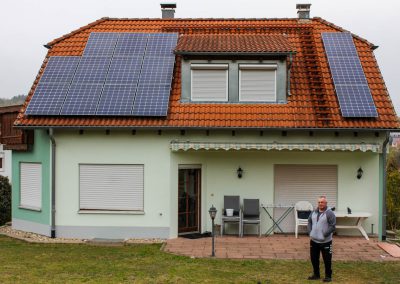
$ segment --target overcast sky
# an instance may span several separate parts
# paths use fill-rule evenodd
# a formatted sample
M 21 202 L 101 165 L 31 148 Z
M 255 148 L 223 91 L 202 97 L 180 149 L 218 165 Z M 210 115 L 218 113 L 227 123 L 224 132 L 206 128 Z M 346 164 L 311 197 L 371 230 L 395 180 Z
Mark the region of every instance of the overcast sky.
M 400 37 L 398 19 L 400 8 L 400 0 L 314 0 L 310 1 L 294 0 L 180 0 L 172 1 L 150 0 L 1 0 L 2 22 L 0 29 L 0 97 L 7 98 L 21 94 L 27 94 L 33 82 L 47 51 L 42 45 L 48 42 L 78 28 L 103 17 L 138 18 L 156 18 L 161 16 L 159 2 L 177 2 L 177 8 L 175 16 L 181 18 L 197 18 L 202 17 L 211 18 L 292 18 L 297 17 L 295 3 L 311 3 L 311 16 L 321 17 L 362 37 L 379 46 L 375 54 L 397 113 L 400 113 L 400 89 L 399 76 L 400 57 L 396 51 L 400 45 Z

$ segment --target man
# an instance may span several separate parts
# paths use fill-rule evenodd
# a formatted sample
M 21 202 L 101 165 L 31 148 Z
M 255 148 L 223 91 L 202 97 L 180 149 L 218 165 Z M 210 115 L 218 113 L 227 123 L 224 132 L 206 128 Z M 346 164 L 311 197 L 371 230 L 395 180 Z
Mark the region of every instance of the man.
M 331 266 L 332 256 L 332 236 L 335 229 L 336 221 L 336 217 L 332 210 L 327 207 L 327 198 L 324 196 L 320 196 L 318 200 L 318 207 L 310 215 L 308 221 L 308 231 L 311 239 L 310 242 L 310 255 L 313 268 L 313 275 L 307 278 L 310 280 L 316 280 L 320 279 L 320 271 L 319 266 L 320 252 L 322 255 L 325 267 L 325 275 L 324 282 L 332 282 L 332 270 Z

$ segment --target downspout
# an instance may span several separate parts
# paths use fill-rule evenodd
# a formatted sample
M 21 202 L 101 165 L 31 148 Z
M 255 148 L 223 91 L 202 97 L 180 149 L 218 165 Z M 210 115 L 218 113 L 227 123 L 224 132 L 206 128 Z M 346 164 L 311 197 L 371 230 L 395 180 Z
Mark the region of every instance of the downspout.
M 387 180 L 386 182 L 387 177 L 386 168 L 387 150 L 387 146 L 389 142 L 390 138 L 390 136 L 389 132 L 387 132 L 385 141 L 383 143 L 382 151 L 383 151 L 382 155 L 383 159 L 382 167 L 383 167 L 383 181 L 382 190 L 382 221 L 381 219 L 382 227 L 382 241 L 386 240 L 386 223 L 387 213 L 386 202 Z
M 53 128 L 49 128 L 49 135 L 51 142 L 51 238 L 55 238 L 56 237 L 55 216 L 56 211 L 55 196 L 55 174 L 56 148 L 56 144 L 54 136 L 54 132 Z

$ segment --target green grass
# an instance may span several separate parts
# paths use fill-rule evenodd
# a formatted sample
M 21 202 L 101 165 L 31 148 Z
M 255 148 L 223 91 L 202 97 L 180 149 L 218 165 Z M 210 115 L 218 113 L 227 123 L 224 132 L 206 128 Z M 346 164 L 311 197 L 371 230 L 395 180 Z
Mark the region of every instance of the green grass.
M 32 244 L 0 236 L 0 283 L 149 283 L 292 283 L 316 283 L 304 280 L 310 274 L 311 268 L 309 261 L 257 260 L 196 259 L 173 255 L 160 251 L 161 245 L 129 245 L 118 247 L 107 247 L 73 244 Z M 400 262 L 343 262 L 335 261 L 333 265 L 335 283 L 400 283 Z

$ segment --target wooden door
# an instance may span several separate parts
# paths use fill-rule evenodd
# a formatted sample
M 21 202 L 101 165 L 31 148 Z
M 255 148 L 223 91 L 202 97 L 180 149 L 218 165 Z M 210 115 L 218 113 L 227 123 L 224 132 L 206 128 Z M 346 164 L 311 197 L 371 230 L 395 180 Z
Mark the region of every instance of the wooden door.
M 200 205 L 201 169 L 197 168 L 198 169 L 179 169 L 178 194 L 178 233 L 200 232 Z

